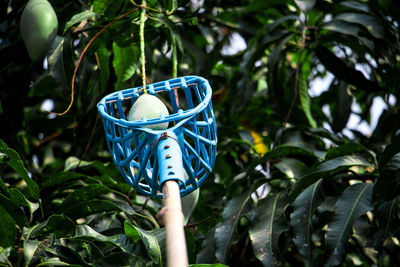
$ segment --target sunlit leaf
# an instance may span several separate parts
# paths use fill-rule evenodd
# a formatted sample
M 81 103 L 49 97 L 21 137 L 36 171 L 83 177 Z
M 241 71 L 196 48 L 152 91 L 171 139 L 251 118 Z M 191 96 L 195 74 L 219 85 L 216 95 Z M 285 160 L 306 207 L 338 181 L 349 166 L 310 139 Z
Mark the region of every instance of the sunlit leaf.
M 284 211 L 287 205 L 286 195 L 283 193 L 278 193 L 278 194 L 270 196 L 263 200 L 261 202 L 256 209 L 252 225 L 249 232 L 252 245 L 255 256 L 261 261 L 264 266 L 274 266 L 278 264 L 278 259 L 276 253 L 276 249 L 279 237 L 281 233 L 287 230 L 287 226 L 284 221 Z
M 82 12 L 74 15 L 70 20 L 66 22 L 64 30 L 64 33 L 70 28 L 74 25 L 81 22 L 89 19 L 95 16 L 97 14 L 89 10 L 86 10 Z
M 373 184 L 367 183 L 359 183 L 351 186 L 346 189 L 336 203 L 335 208 L 335 213 L 333 219 L 328 226 L 328 230 L 326 239 L 326 243 L 330 251 L 330 255 L 326 266 L 334 266 L 339 264 L 343 261 L 346 254 L 346 247 L 348 240 L 352 234 L 352 226 L 356 219 L 363 214 L 372 209 L 371 203 Z
M 136 72 L 138 67 L 139 57 L 139 50 L 136 46 L 120 47 L 117 43 L 113 42 L 113 55 L 114 55 L 112 64 L 114 68 L 117 79 L 115 85 L 115 90 L 120 90 L 125 88 L 121 88 L 121 84 L 131 78 Z
M 316 0 L 295 0 L 295 2 L 300 9 L 304 12 L 306 13 L 310 10 L 312 9 L 316 2 Z
M 278 162 L 273 165 L 276 167 L 289 178 L 299 178 L 306 174 L 309 171 L 307 167 L 302 161 L 292 158 L 283 158 Z
M 304 74 L 300 74 L 299 81 L 298 80 L 299 86 L 298 84 L 299 94 L 302 109 L 306 116 L 309 123 L 312 128 L 316 128 L 317 124 L 313 117 L 311 113 L 311 101 L 310 97 L 308 93 L 308 89 L 307 80 L 305 76 L 304 78 Z
M 347 155 L 345 156 L 341 156 L 324 162 L 315 169 L 315 172 L 322 172 L 331 171 L 340 168 L 345 167 L 358 166 L 373 167 L 371 164 L 362 157 L 355 155 Z
M 129 222 L 125 221 L 124 225 L 125 231 L 125 232 L 133 241 L 137 242 L 138 240 L 142 240 L 146 248 L 147 252 L 154 263 L 161 266 L 162 264 L 162 257 L 160 247 L 157 239 L 155 235 L 152 233 L 148 231 L 139 228 L 130 224 Z

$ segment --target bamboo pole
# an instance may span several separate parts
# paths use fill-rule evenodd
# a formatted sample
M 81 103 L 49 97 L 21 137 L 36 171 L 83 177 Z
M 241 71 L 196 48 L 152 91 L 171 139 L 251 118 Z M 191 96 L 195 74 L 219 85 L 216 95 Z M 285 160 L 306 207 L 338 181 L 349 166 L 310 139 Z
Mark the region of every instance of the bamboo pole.
M 173 180 L 169 180 L 163 183 L 162 189 L 163 193 L 164 206 L 157 216 L 160 220 L 161 219 L 166 228 L 167 256 L 167 267 L 188 267 L 188 260 L 185 236 L 184 231 L 184 217 L 182 211 L 181 203 L 180 192 L 179 186 L 177 182 Z

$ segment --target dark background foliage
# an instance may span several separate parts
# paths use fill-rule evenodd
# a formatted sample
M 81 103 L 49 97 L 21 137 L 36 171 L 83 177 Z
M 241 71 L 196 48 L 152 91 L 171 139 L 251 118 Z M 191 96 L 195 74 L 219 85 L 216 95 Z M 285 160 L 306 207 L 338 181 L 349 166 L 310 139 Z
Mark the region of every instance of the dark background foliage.
M 231 266 L 374 266 L 395 266 L 400 264 L 399 217 L 400 151 L 398 101 L 400 94 L 399 2 L 391 0 L 352 1 L 294 0 L 199 1 L 147 0 L 148 9 L 145 27 L 147 81 L 154 82 L 169 79 L 173 74 L 172 50 L 176 46 L 179 76 L 194 74 L 207 78 L 213 87 L 213 104 L 218 127 L 218 151 L 213 173 L 197 193 L 184 199 L 188 253 L 191 264 L 223 264 Z M 19 21 L 26 2 L 10 0 L 1 3 L 0 43 L 0 264 L 6 266 L 72 265 L 104 265 L 161 266 L 165 264 L 165 232 L 155 218 L 163 202 L 139 196 L 123 180 L 108 153 L 96 103 L 108 93 L 142 84 L 139 57 L 139 9 L 111 25 L 90 45 L 79 66 L 75 82 L 75 100 L 70 111 L 61 117 L 46 113 L 44 109 L 61 112 L 69 105 L 73 71 L 86 45 L 103 27 L 123 14 L 137 8 L 132 1 L 119 0 L 50 1 L 58 17 L 59 28 L 57 37 L 44 62 L 31 62 L 19 32 Z M 351 126 L 351 118 L 359 118 L 359 124 L 371 124 L 375 111 L 373 103 L 379 100 L 385 107 L 374 125 L 366 132 Z M 320 94 L 313 91 L 318 86 L 324 88 Z M 241 48 L 238 35 L 245 45 Z

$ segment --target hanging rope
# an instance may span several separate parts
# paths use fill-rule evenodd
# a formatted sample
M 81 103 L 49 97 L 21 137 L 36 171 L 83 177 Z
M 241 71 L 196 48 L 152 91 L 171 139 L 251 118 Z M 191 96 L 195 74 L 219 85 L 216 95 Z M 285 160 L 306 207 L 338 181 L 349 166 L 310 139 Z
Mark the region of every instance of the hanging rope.
M 139 31 L 140 39 L 140 51 L 141 55 L 140 57 L 141 61 L 142 79 L 142 83 L 143 89 L 145 94 L 147 94 L 146 87 L 146 77 L 145 62 L 146 64 L 145 55 L 145 48 L 144 35 L 144 31 L 146 12 L 146 1 L 144 0 L 142 0 L 142 4 L 140 16 L 140 27 Z

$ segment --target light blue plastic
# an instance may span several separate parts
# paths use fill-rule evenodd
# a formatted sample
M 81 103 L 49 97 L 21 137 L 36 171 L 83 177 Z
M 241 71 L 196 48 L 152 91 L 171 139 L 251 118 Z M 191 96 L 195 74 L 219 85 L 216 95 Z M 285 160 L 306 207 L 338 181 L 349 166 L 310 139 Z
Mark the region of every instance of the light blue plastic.
M 141 87 L 127 89 L 109 94 L 98 103 L 98 110 L 102 118 L 108 146 L 114 162 L 122 174 L 125 180 L 140 193 L 149 196 L 162 198 L 162 183 L 168 180 L 175 180 L 179 183 L 181 196 L 188 194 L 197 188 L 204 182 L 211 172 L 215 161 L 217 141 L 217 130 L 211 100 L 212 90 L 210 84 L 206 79 L 196 76 L 186 76 L 146 85 L 147 93 L 156 95 L 165 102 L 170 109 L 170 116 L 153 119 L 142 118 L 136 121 L 130 121 L 126 120 L 130 107 L 143 92 Z M 169 128 L 165 130 L 153 130 L 145 126 L 169 122 Z

